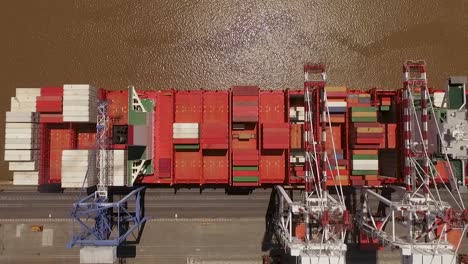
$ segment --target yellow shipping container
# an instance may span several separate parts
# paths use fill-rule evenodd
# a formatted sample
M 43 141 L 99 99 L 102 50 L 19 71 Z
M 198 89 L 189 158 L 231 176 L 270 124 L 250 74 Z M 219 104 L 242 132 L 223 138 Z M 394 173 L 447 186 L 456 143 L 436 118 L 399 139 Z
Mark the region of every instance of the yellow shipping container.
M 352 115 L 352 117 L 377 117 L 377 113 L 375 112 L 353 112 Z
M 357 130 L 358 133 L 380 133 L 384 132 L 384 128 L 378 127 L 358 127 Z
M 347 87 L 345 86 L 326 86 L 325 88 L 327 92 L 347 92 Z

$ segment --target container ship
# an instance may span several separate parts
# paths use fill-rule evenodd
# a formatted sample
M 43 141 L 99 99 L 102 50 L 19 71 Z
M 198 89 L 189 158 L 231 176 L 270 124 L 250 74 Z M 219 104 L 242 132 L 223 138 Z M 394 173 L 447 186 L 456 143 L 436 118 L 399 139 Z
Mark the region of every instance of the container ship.
M 304 145 L 308 119 L 314 120 L 317 128 L 326 123 L 325 133 L 313 135 L 319 143 L 322 136 L 327 138 L 323 147 L 327 150 L 327 186 L 364 186 L 377 187 L 385 184 L 404 183 L 407 166 L 405 160 L 408 118 L 423 120 L 424 127 L 412 127 L 415 139 L 411 148 L 422 150 L 424 140 L 430 142 L 424 149 L 431 158 L 431 164 L 424 169 L 437 172 L 431 182 L 437 184 L 466 184 L 467 136 L 466 77 L 450 77 L 443 89 L 427 88 L 428 98 L 418 88 L 407 99 L 403 89 L 385 90 L 375 88 L 368 90 L 351 89 L 345 86 L 325 86 L 324 91 L 327 111 L 323 116 L 318 105 L 310 105 L 303 89 L 267 90 L 254 86 L 235 86 L 225 90 L 141 90 L 132 86 L 122 90 L 109 90 L 86 84 L 67 84 L 55 87 L 17 88 L 15 97 L 11 97 L 11 109 L 6 114 L 5 160 L 9 162 L 9 170 L 13 172 L 13 185 L 41 185 L 60 184 L 62 188 L 87 188 L 98 184 L 99 173 L 107 173 L 107 186 L 131 186 L 136 185 L 217 187 L 264 187 L 276 185 L 304 186 L 307 168 Z M 106 161 L 105 172 L 98 172 L 96 163 Z M 412 104 L 414 113 L 407 113 L 408 104 Z M 452 173 L 458 182 L 450 182 Z

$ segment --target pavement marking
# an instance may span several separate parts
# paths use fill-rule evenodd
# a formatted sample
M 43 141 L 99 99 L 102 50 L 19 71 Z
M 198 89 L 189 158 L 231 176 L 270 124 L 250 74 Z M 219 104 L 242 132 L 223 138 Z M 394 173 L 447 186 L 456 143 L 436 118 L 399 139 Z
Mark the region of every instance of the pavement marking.
M 42 234 L 42 246 L 53 246 L 53 229 L 43 229 Z
M 23 229 L 24 231 L 25 224 L 17 224 L 16 229 L 16 237 L 19 238 L 21 237 L 22 233 Z

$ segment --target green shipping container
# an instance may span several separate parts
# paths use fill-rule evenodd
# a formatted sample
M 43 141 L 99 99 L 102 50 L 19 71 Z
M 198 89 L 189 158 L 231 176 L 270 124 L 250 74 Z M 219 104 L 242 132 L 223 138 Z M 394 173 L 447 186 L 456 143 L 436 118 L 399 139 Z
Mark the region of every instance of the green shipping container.
M 375 117 L 352 117 L 352 122 L 377 122 L 377 118 Z
M 352 155 L 352 159 L 355 160 L 376 160 L 378 159 L 378 155 L 374 155 L 358 154 L 354 154 L 356 155 Z
M 234 182 L 258 182 L 258 176 L 234 176 L 233 179 Z
M 200 148 L 199 145 L 200 144 L 178 144 L 173 147 L 177 150 L 196 150 Z
M 351 110 L 353 112 L 376 112 L 376 107 L 352 107 Z

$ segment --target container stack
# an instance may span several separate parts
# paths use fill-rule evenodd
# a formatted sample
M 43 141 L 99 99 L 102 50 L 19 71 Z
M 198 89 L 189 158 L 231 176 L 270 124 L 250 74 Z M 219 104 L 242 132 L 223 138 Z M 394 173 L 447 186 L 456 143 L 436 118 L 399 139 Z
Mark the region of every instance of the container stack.
M 259 181 L 259 165 L 260 161 L 259 156 L 259 152 L 257 148 L 262 142 L 258 142 L 258 136 L 260 132 L 259 121 L 259 88 L 251 86 L 237 86 L 232 88 L 232 147 L 232 177 L 233 185 L 238 186 L 257 186 Z
M 200 146 L 199 143 L 199 123 L 173 123 L 173 142 L 175 150 L 188 150 L 193 149 L 198 150 Z
M 5 161 L 9 161 L 9 170 L 13 172 L 13 185 L 39 185 L 39 168 L 38 164 L 39 156 L 39 125 L 38 127 L 39 116 L 36 112 L 36 98 L 40 93 L 40 88 L 16 88 L 16 96 L 11 98 L 11 111 L 6 113 L 5 138 Z
M 292 176 L 301 177 L 305 177 L 304 164 L 305 166 L 305 157 L 303 152 L 292 152 L 290 155 L 290 164 L 291 168 Z
M 62 113 L 63 107 L 62 103 L 63 97 L 63 87 L 42 87 L 41 90 L 40 96 L 37 97 L 36 111 L 40 113 L 40 123 L 59 123 L 63 122 L 63 118 Z
M 330 163 L 330 166 L 326 168 L 327 174 L 327 186 L 341 185 L 345 186 L 349 185 L 349 180 L 348 163 L 344 155 L 343 150 L 339 149 L 334 152 L 331 149 L 328 153 L 328 159 Z
M 391 97 L 383 97 L 381 98 L 380 111 L 390 111 L 391 101 Z
M 366 107 L 354 106 L 355 107 L 351 107 L 351 116 L 352 122 L 369 122 L 369 123 L 373 122 L 377 122 L 377 111 L 376 107 L 370 106 Z
M 96 123 L 97 110 L 98 89 L 89 85 L 64 85 L 63 92 L 63 122 L 79 122 Z
M 233 181 L 239 183 L 257 183 L 259 179 L 259 162 L 258 151 L 255 149 L 234 149 L 233 152 Z
M 347 111 L 347 87 L 342 86 L 336 87 L 328 86 L 325 88 L 327 97 L 327 104 L 330 115 L 330 121 L 333 123 L 345 123 L 345 115 Z M 328 114 L 327 117 L 328 120 Z
M 377 108 L 371 105 L 371 98 L 370 94 L 363 94 L 351 94 L 353 104 L 350 111 L 351 115 L 350 133 L 351 161 L 352 168 L 351 173 L 351 181 L 353 186 L 379 186 L 380 182 L 378 178 L 379 166 L 378 150 L 385 144 L 385 128 L 378 123 L 377 116 Z M 392 102 L 387 99 L 382 99 L 381 103 L 385 106 L 389 106 Z
M 93 186 L 97 184 L 96 152 L 95 150 L 62 150 L 61 184 L 62 188 L 80 188 L 82 187 L 87 188 Z
M 40 95 L 40 88 L 16 88 L 16 97 L 12 97 L 11 100 L 11 111 L 14 112 L 36 112 L 36 97 Z
M 326 86 L 325 88 L 327 99 L 327 106 L 329 114 L 326 118 L 326 143 L 325 148 L 328 154 L 329 166 L 327 164 L 327 185 L 331 186 L 338 185 L 349 185 L 349 178 L 347 169 L 348 165 L 348 162 L 344 154 L 342 136 L 346 132 L 344 131 L 348 105 L 347 98 L 347 87 L 341 86 Z
M 259 91 L 258 87 L 244 86 L 246 87 L 233 87 L 232 92 L 233 99 L 232 108 L 232 122 L 258 122 L 258 103 Z
M 294 107 L 290 107 L 289 112 L 290 121 L 293 122 L 299 123 L 303 123 L 305 119 L 305 108 L 302 106 L 298 106 Z

